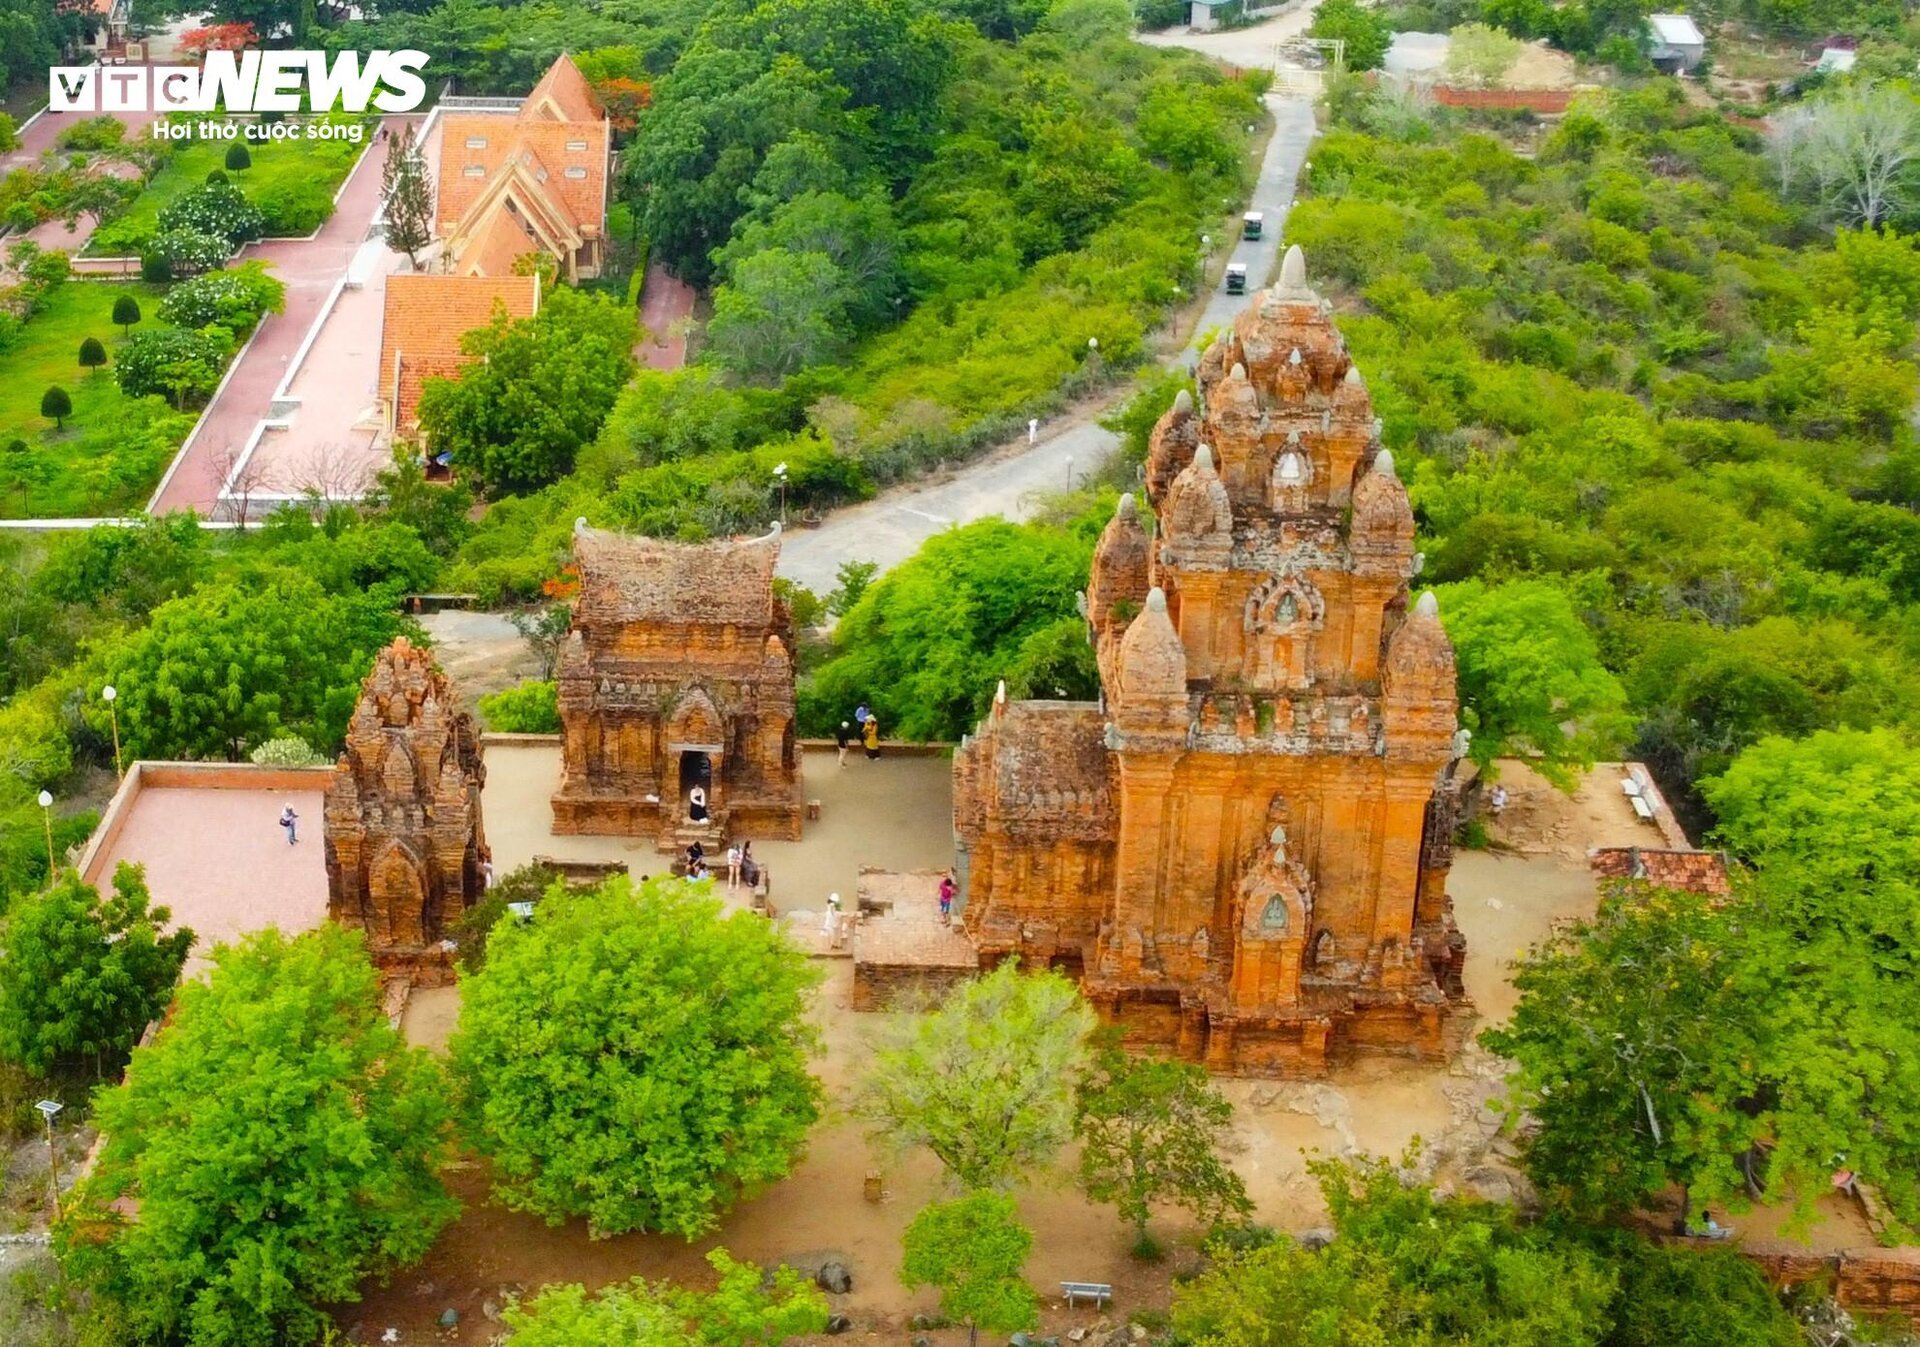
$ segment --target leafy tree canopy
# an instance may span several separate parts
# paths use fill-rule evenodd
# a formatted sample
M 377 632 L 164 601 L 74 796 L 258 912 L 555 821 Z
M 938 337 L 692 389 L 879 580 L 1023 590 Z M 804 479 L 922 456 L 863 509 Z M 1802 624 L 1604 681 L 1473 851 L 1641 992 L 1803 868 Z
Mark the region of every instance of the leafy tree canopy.
M 1555 784 L 1570 791 L 1580 772 L 1618 745 L 1628 729 L 1622 685 L 1603 665 L 1596 641 L 1574 609 L 1564 589 L 1546 581 L 1516 580 L 1500 584 L 1468 581 L 1439 590 L 1441 618 L 1455 646 L 1463 720 L 1473 732 L 1472 756 L 1484 766 L 1498 757 L 1524 755 Z
M 152 907 L 142 868 L 122 862 L 115 872 L 109 899 L 67 870 L 49 888 L 15 903 L 0 926 L 0 1056 L 44 1077 L 60 1065 L 90 1059 L 97 1075 L 129 1051 L 148 1023 L 160 1016 L 169 1001 L 195 934 L 186 928 L 162 935 L 171 917 L 167 907 Z
M 498 925 L 489 936 L 485 967 L 463 985 L 461 1021 L 451 1049 L 473 1145 L 492 1160 L 497 1200 L 555 1221 L 583 1214 L 596 1235 L 648 1228 L 695 1238 L 712 1229 L 733 1201 L 786 1175 L 819 1111 L 821 1089 L 806 1067 L 816 1040 L 806 1001 L 820 975 L 774 926 L 749 912 L 722 915 L 722 905 L 700 884 L 658 878 L 638 887 L 620 876 L 585 894 L 548 893 L 529 922 Z
M 1019 1223 L 1013 1198 L 983 1190 L 951 1202 L 932 1204 L 917 1214 L 904 1235 L 901 1279 L 907 1287 L 933 1286 L 939 1290 L 941 1314 L 967 1323 L 972 1343 L 982 1328 L 995 1334 L 1033 1327 L 1037 1320 L 1038 1300 L 1020 1274 L 1032 1248 L 1032 1233 Z
M 760 1347 L 777 1347 L 792 1338 L 824 1331 L 829 1314 L 825 1296 L 805 1277 L 786 1265 L 776 1269 L 768 1285 L 755 1265 L 735 1261 L 722 1248 L 706 1256 L 719 1275 L 718 1286 L 711 1292 L 690 1291 L 667 1281 L 654 1286 L 639 1278 L 589 1296 L 578 1283 L 548 1287 L 526 1304 L 510 1306 L 502 1316 L 508 1330 L 504 1347 Z
M 309 577 L 275 569 L 254 580 L 232 579 L 211 583 L 155 609 L 150 624 L 107 647 L 94 661 L 102 682 L 116 685 L 120 733 L 128 759 L 205 758 L 237 760 L 253 745 L 290 733 L 328 751 L 340 743 L 362 679 L 378 650 L 413 624 L 402 621 L 385 593 L 331 595 Z M 89 704 L 87 716 L 106 729 L 106 708 Z
M 895 1147 L 927 1146 L 962 1187 L 971 1190 L 1003 1186 L 1047 1164 L 1071 1138 L 1074 1121 L 1073 1085 L 1095 1017 L 1073 984 L 1056 972 L 1024 973 L 1010 960 L 990 973 L 958 985 L 935 1012 L 897 1021 L 888 1040 L 876 1050 L 859 1109 L 874 1124 L 876 1137 Z
M 912 558 L 867 587 L 835 629 L 833 653 L 803 692 L 803 720 L 819 729 L 832 725 L 863 701 L 872 706 L 888 734 L 911 739 L 956 739 L 972 729 L 990 702 L 998 681 L 1024 665 L 1058 672 L 1066 678 L 1060 685 L 1030 673 L 1026 680 L 1035 695 L 1052 696 L 1059 685 L 1069 697 L 1089 697 L 1097 683 L 1089 660 L 1061 662 L 1054 624 L 1075 619 L 1074 598 L 1085 583 L 1092 539 L 990 518 L 936 535 Z
M 116 1340 L 140 1344 L 312 1341 L 328 1321 L 321 1307 L 355 1301 L 362 1278 L 402 1268 L 422 1256 L 457 1209 L 436 1175 L 449 1141 L 446 1085 L 431 1055 L 406 1046 L 382 1013 L 376 975 L 358 934 L 327 922 L 292 940 L 271 929 L 214 950 L 211 975 L 183 983 L 176 1013 L 151 1046 L 136 1050 L 124 1083 L 99 1095 L 96 1118 L 107 1141 L 94 1171 L 77 1190 L 56 1236 L 67 1273 L 123 1312 L 127 1331 Z M 122 1215 L 109 1205 L 122 1197 L 138 1202 L 137 1216 Z
M 1113 1202 L 1144 1244 L 1153 1204 L 1163 1202 L 1187 1208 L 1204 1222 L 1252 1214 L 1243 1182 L 1219 1156 L 1219 1146 L 1232 1121 L 1232 1105 L 1212 1084 L 1204 1068 L 1194 1063 L 1130 1054 L 1111 1035 L 1102 1044 L 1078 1083 L 1076 1129 L 1081 1140 L 1080 1175 L 1083 1188 L 1094 1201 Z

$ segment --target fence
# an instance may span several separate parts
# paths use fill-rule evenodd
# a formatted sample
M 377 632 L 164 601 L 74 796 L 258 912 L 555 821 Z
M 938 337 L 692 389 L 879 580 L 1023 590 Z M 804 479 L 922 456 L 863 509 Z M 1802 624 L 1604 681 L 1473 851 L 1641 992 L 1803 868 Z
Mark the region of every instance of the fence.
M 1451 107 L 1479 109 L 1525 110 L 1545 115 L 1559 115 L 1564 113 L 1574 96 L 1574 90 L 1558 89 L 1485 90 L 1466 89 L 1435 84 L 1430 91 L 1436 103 Z

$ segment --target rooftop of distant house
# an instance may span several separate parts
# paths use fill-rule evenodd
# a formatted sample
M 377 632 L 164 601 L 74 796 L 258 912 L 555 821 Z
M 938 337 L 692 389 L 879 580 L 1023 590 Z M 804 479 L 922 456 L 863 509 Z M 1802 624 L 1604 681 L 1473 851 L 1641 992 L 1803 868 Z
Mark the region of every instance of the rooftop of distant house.
M 1599 879 L 1630 879 L 1643 881 L 1654 886 L 1720 896 L 1731 894 L 1728 866 L 1723 853 L 1709 851 L 1631 847 L 1594 848 L 1589 854 L 1592 871 Z

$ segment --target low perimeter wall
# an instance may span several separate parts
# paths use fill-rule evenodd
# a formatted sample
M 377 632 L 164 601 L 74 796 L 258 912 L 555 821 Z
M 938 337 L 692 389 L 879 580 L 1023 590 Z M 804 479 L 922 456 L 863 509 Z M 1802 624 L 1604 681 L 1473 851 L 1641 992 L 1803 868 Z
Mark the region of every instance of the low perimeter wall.
M 289 767 L 236 763 L 136 761 L 128 770 L 82 852 L 76 868 L 84 882 L 99 885 L 105 877 L 95 873 L 124 826 L 135 799 L 146 788 L 164 788 L 323 791 L 334 772 L 333 766 Z
M 1849 1310 L 1870 1314 L 1901 1314 L 1920 1328 L 1920 1248 L 1848 1250 L 1832 1254 L 1742 1251 L 1777 1288 L 1792 1288 L 1812 1284 L 1829 1287 L 1838 1303 Z

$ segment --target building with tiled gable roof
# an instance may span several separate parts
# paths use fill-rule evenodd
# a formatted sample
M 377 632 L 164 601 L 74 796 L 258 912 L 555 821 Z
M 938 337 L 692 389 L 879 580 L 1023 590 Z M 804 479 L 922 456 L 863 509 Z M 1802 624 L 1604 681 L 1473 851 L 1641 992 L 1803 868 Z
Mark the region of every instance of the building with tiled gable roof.
M 571 58 L 562 53 L 514 114 L 462 113 L 443 117 L 435 227 L 443 242 L 443 267 L 457 275 L 500 275 L 513 264 L 512 247 L 545 253 L 558 260 L 561 274 L 571 281 L 599 275 L 603 265 L 611 162 L 611 128 L 607 116 Z
M 469 331 L 487 326 L 500 310 L 511 318 L 530 318 L 538 311 L 540 282 L 538 276 L 497 276 L 395 275 L 387 278 L 384 299 L 379 391 L 387 436 L 410 436 L 416 431 L 418 398 L 427 377 L 453 377 L 471 358 L 461 351 L 461 338 Z

